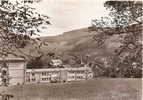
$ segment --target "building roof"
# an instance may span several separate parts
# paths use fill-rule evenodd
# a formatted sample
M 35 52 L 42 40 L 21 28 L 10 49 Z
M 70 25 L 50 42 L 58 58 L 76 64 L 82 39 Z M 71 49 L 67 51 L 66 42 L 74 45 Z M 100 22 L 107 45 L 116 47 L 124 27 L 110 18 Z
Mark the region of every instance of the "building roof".
M 6 61 L 7 62 L 25 62 L 27 60 L 23 58 L 10 55 L 4 58 L 0 57 L 0 62 Z
M 81 67 L 77 68 L 51 68 L 37 69 L 27 69 L 26 72 L 39 72 L 52 71 L 79 71 L 86 70 L 91 71 L 91 68 L 87 67 Z

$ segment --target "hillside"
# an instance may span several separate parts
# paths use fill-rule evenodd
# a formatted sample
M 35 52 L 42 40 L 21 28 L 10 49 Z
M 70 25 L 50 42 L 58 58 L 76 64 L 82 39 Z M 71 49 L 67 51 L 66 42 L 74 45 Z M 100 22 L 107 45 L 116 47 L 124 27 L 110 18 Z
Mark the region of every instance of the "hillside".
M 95 32 L 89 32 L 88 28 L 83 28 L 85 29 L 80 29 L 67 32 L 66 32 L 61 35 L 49 37 L 43 37 L 39 38 L 43 41 L 46 41 L 46 44 L 48 44 L 48 46 L 42 46 L 41 51 L 46 55 L 50 52 L 52 52 L 61 57 L 61 59 L 65 60 L 69 59 L 76 60 L 80 58 L 82 55 L 86 60 L 86 56 L 89 55 L 90 55 L 90 59 L 93 60 L 98 59 L 102 59 L 103 57 L 107 57 L 113 55 L 114 55 L 114 50 L 120 45 L 119 40 L 117 35 L 114 35 L 106 40 L 104 45 L 99 47 L 96 42 L 93 38 L 94 35 L 99 33 Z M 33 45 L 34 44 L 28 44 L 22 51 L 27 54 L 32 54 L 30 55 L 38 56 L 38 54 L 35 49 Z M 44 55 L 43 59 L 46 61 L 47 61 L 47 59 Z M 74 63 L 72 60 L 71 63 Z M 69 61 L 68 63 L 70 63 Z
M 41 39 L 48 42 L 48 46 L 43 48 L 42 48 L 44 52 L 51 51 L 58 53 L 67 53 L 65 52 L 72 53 L 70 52 L 75 53 L 79 53 L 83 54 L 87 53 L 91 53 L 91 52 L 95 54 L 96 55 L 100 55 L 104 56 L 113 54 L 113 50 L 117 47 L 119 46 L 118 36 L 113 36 L 106 41 L 105 43 L 106 44 L 101 47 L 98 47 L 96 43 L 96 41 L 94 41 L 93 36 L 98 33 L 94 32 L 89 32 L 88 29 L 84 28 L 86 29 L 81 29 L 68 32 L 66 32 L 63 34 L 58 36 L 50 37 L 42 37 Z

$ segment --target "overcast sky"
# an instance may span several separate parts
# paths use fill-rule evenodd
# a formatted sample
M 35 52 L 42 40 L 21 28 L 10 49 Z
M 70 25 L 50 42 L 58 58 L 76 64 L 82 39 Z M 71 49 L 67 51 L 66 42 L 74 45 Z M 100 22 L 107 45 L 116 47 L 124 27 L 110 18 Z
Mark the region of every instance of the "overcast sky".
M 53 35 L 55 35 L 60 34 L 64 32 L 89 26 L 91 22 L 91 19 L 98 18 L 100 18 L 102 16 L 106 16 L 107 14 L 106 8 L 105 10 L 103 3 L 104 5 L 105 0 L 44 0 L 38 3 L 35 3 L 34 5 L 40 13 L 48 15 L 50 18 L 52 25 L 48 26 L 48 28 L 41 33 L 42 36 Z

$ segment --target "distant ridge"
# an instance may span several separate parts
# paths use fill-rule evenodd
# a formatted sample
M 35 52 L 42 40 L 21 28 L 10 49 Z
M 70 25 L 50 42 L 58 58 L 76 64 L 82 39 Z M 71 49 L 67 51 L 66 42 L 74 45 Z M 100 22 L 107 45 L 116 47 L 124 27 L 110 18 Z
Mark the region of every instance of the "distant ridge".
M 49 46 L 43 46 L 41 49 L 41 50 L 45 56 L 46 55 L 50 52 L 56 53 L 58 55 L 62 58 L 62 56 L 64 60 L 65 55 L 75 56 L 76 54 L 77 56 L 84 55 L 82 56 L 91 55 L 92 59 L 105 57 L 105 56 L 109 57 L 108 56 L 114 55 L 114 51 L 118 46 L 119 48 L 120 43 L 118 37 L 118 35 L 114 35 L 108 39 L 106 41 L 104 45 L 100 47 L 96 45 L 98 44 L 96 42 L 93 38 L 94 35 L 98 33 L 96 32 L 89 32 L 88 28 L 83 28 L 81 29 L 74 30 L 67 32 L 63 33 L 63 34 L 57 36 L 43 37 L 39 38 L 43 41 L 46 41 L 48 45 Z M 32 44 L 28 44 L 22 51 L 26 54 L 30 53 L 30 54 L 35 56 L 39 56 L 39 55 L 36 51 Z

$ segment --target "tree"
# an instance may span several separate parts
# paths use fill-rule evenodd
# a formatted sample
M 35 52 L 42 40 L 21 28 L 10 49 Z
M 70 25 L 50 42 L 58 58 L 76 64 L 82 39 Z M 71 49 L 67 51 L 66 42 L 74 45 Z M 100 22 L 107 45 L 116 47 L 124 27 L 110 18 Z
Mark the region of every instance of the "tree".
M 14 4 L 8 1 L 2 0 L 0 3 L 0 52 L 1 56 L 5 56 L 9 54 L 12 54 L 18 56 L 20 56 L 13 52 L 16 51 L 16 50 L 22 53 L 22 52 L 20 49 L 25 47 L 29 42 L 37 45 L 39 43 L 39 45 L 37 46 L 35 50 L 38 50 L 42 44 L 40 40 L 40 44 L 39 41 L 39 38 L 36 39 L 32 38 L 31 37 L 35 35 L 38 35 L 37 32 L 40 32 L 40 27 L 41 25 L 45 25 L 50 24 L 49 19 L 50 18 L 44 15 L 40 15 L 42 14 L 37 13 L 35 9 L 28 6 L 29 5 L 19 3 L 17 2 Z M 26 55 L 29 56 L 31 55 Z
M 46 25 L 50 24 L 49 19 L 49 17 L 40 14 L 33 8 L 25 4 L 17 2 L 15 3 L 13 3 L 8 0 L 1 0 L 0 3 L 0 56 L 4 58 L 3 59 L 10 54 L 14 55 L 15 56 L 19 56 L 25 58 L 25 56 L 30 57 L 32 56 L 23 53 L 22 50 L 28 43 L 32 43 L 34 45 L 36 44 L 35 50 L 37 50 L 42 56 L 42 54 L 40 51 L 41 46 L 44 44 L 39 38 L 32 38 L 32 36 L 37 35 L 37 32 L 40 32 L 40 26 L 42 25 Z M 6 62 L 4 62 L 2 68 L 1 67 L 2 74 L 1 76 L 3 84 L 7 87 L 8 84 L 7 83 L 9 79 L 8 75 L 7 74 L 7 70 Z M 0 94 L 2 96 L 2 100 L 7 100 L 11 97 L 13 97 L 14 96 L 6 93 L 2 94 Z M 17 52 L 17 51 L 21 53 L 20 56 Z
M 95 30 L 99 32 L 99 34 L 96 34 L 93 38 L 97 41 L 99 46 L 101 46 L 105 42 L 107 38 L 109 38 L 114 35 L 118 35 L 121 43 L 120 47 L 115 50 L 115 55 L 116 56 L 112 57 L 112 61 L 110 64 L 112 68 L 112 73 L 113 71 L 115 75 L 116 73 L 116 77 L 120 77 L 120 75 L 123 75 L 123 77 L 142 77 L 142 53 L 141 55 L 142 47 L 142 21 L 143 15 L 142 17 L 143 12 L 142 5 L 142 1 L 106 1 L 104 4 L 105 7 L 109 10 L 110 10 L 109 17 L 102 17 L 100 21 L 96 19 L 92 21 L 92 27 L 89 28 L 93 30 L 94 32 Z M 136 68 L 133 67 L 133 63 L 136 63 Z M 137 74 L 135 71 L 135 70 L 139 72 Z

